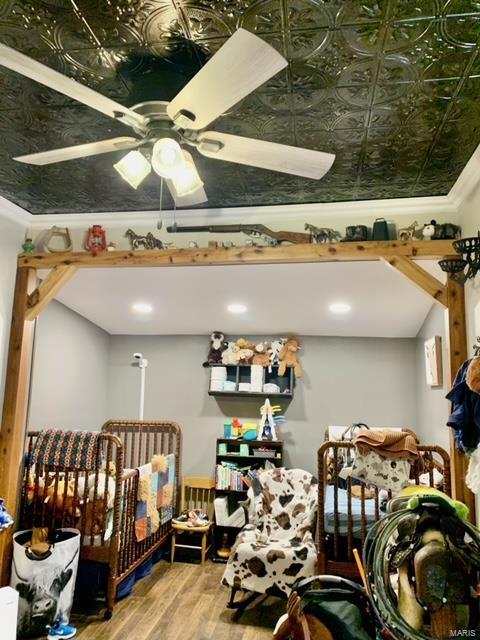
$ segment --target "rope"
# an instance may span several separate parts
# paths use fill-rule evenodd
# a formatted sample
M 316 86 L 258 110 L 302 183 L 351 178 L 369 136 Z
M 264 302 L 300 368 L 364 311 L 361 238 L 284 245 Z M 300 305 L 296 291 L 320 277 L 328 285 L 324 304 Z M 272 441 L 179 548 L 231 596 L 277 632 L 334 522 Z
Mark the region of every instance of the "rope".
M 389 514 L 384 517 L 370 528 L 366 538 L 363 553 L 363 561 L 366 571 L 367 593 L 374 613 L 381 629 L 390 633 L 390 637 L 396 640 L 431 640 L 431 636 L 416 631 L 405 622 L 398 612 L 398 605 L 390 581 L 390 575 L 389 548 L 396 539 L 396 535 L 401 525 L 412 519 L 412 514 L 418 522 L 421 512 L 435 508 L 437 515 L 439 507 L 423 505 L 414 510 L 409 508 Z M 474 526 L 454 516 L 449 515 L 456 518 L 459 526 L 463 526 L 465 532 L 471 540 L 472 564 L 478 567 L 480 552 L 480 533 Z M 439 518 L 442 530 L 444 522 L 443 518 Z

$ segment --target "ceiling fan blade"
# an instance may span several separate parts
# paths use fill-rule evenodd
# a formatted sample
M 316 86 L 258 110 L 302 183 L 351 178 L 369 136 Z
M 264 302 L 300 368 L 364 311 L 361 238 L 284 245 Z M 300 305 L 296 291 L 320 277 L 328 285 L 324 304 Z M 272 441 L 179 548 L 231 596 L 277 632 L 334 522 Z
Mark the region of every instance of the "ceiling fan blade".
M 40 165 L 46 165 L 85 157 L 122 150 L 134 149 L 143 142 L 133 137 L 118 137 L 111 139 L 67 147 L 31 154 L 15 157 L 14 160 L 27 164 Z
M 176 193 L 176 189 L 171 180 L 167 179 L 165 181 L 177 208 L 188 207 L 208 201 L 208 198 L 204 189 L 203 186 L 194 192 L 184 196 L 180 196 Z
M 78 101 L 111 117 L 116 118 L 131 126 L 135 124 L 140 127 L 146 125 L 144 117 L 116 102 L 64 75 L 29 57 L 5 45 L 0 43 L 0 65 L 18 73 Z
M 197 150 L 203 155 L 208 157 L 305 177 L 315 179 L 320 179 L 329 171 L 335 158 L 333 154 L 243 137 L 211 131 L 206 131 L 199 136 Z
M 183 128 L 198 130 L 203 128 L 269 79 L 289 63 L 267 43 L 255 35 L 243 29 L 238 29 L 218 51 L 168 105 L 167 112 L 170 118 Z

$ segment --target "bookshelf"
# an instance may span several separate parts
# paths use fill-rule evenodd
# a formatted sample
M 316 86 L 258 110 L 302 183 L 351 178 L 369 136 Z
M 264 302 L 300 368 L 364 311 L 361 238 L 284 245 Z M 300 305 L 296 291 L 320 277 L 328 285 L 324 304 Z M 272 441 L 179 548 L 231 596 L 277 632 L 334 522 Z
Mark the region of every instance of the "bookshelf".
M 238 508 L 240 502 L 246 499 L 249 484 L 247 475 L 249 470 L 264 467 L 266 460 L 278 467 L 283 466 L 283 441 L 251 440 L 218 438 L 216 442 L 216 479 L 215 498 L 221 497 L 225 498 L 227 515 L 231 516 Z M 222 525 L 217 522 L 214 531 L 214 545 L 215 549 L 214 560 L 218 562 L 226 562 L 226 558 L 218 557 L 217 552 L 225 536 L 228 540 L 228 545 L 232 545 L 241 527 L 237 526 Z

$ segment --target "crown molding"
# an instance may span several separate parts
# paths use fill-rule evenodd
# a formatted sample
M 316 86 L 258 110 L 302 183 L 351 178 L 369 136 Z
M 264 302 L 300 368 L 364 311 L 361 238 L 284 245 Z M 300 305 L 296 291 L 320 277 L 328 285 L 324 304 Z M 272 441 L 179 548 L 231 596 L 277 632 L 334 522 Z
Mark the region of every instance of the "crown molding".
M 448 194 L 448 198 L 450 198 L 452 202 L 458 209 L 466 202 L 473 191 L 480 183 L 480 145 L 479 145 L 464 168 L 462 172 Z
M 0 197 L 0 218 L 5 218 L 23 227 L 27 227 L 31 224 L 34 217 L 31 213 L 22 208 L 1 196 Z
M 77 213 L 69 214 L 29 215 L 30 226 L 34 228 L 44 228 L 52 224 L 74 228 L 83 228 L 87 225 L 95 222 L 110 227 L 123 227 L 127 225 L 148 225 L 155 224 L 162 219 L 175 220 L 182 223 L 211 224 L 228 221 L 234 223 L 238 222 L 265 221 L 281 218 L 285 220 L 293 220 L 310 216 L 317 218 L 338 216 L 347 217 L 410 217 L 415 215 L 456 217 L 458 212 L 454 202 L 447 196 L 426 197 L 373 200 L 327 203 L 244 207 L 209 209 L 188 209 L 153 211 Z

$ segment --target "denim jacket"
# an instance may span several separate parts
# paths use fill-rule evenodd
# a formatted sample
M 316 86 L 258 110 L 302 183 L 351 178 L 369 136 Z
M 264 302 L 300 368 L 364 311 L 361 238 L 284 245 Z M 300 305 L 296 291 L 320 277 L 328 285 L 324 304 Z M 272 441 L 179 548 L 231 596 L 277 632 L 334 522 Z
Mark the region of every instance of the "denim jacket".
M 471 358 L 463 363 L 456 375 L 452 388 L 445 397 L 452 402 L 451 414 L 448 419 L 447 426 L 451 427 L 455 433 L 455 440 L 460 450 L 464 452 L 470 452 L 477 448 L 480 441 L 480 395 L 470 390 L 466 382 L 467 371 Z

